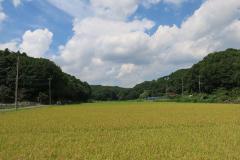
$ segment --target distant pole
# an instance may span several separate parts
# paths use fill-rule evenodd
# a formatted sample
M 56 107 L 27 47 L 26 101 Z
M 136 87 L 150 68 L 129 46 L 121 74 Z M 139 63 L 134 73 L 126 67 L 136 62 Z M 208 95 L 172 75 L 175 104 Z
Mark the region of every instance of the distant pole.
M 201 93 L 201 76 L 199 74 L 199 93 Z
M 17 58 L 16 71 L 16 81 L 15 86 L 16 84 L 15 89 L 15 108 L 17 111 L 18 107 L 18 86 L 19 72 L 19 54 Z
M 165 96 L 166 95 L 167 97 L 168 89 L 168 84 L 166 84 Z
M 51 84 L 52 78 L 47 79 L 49 80 L 49 105 L 53 104 L 52 103 L 51 92 Z
M 184 80 L 182 76 L 182 97 L 184 94 Z
M 166 82 L 166 90 L 165 93 L 167 97 L 168 94 L 168 83 L 169 77 L 167 77 L 165 78 Z

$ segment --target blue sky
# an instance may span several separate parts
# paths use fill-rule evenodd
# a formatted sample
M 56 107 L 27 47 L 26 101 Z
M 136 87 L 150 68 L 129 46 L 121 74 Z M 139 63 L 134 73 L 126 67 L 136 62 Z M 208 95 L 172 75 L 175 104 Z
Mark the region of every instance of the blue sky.
M 240 10 L 239 12 L 240 4 L 239 0 L 230 0 L 226 2 L 217 0 L 127 0 L 120 1 L 98 0 L 0 0 L 0 49 L 8 48 L 14 51 L 19 50 L 33 57 L 43 57 L 51 59 L 60 66 L 64 71 L 74 75 L 82 80 L 87 81 L 92 84 L 115 85 L 130 87 L 145 80 L 151 80 L 168 74 L 180 68 L 184 68 L 189 67 L 196 62 L 200 60 L 209 53 L 214 51 L 223 50 L 227 48 L 237 48 L 240 41 Z

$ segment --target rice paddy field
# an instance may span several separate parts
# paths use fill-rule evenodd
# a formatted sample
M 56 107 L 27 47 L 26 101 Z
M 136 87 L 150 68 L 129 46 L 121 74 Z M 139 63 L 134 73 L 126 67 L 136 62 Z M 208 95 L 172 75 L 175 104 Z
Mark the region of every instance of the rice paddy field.
M 170 160 L 176 159 L 189 160 L 235 160 L 240 159 L 240 105 L 218 104 L 196 104 L 174 103 L 134 102 L 120 102 L 116 103 L 97 103 L 65 106 L 30 109 L 16 111 L 0 112 L 0 160 L 29 160 L 54 159 L 65 160 L 69 159 L 84 160 Z

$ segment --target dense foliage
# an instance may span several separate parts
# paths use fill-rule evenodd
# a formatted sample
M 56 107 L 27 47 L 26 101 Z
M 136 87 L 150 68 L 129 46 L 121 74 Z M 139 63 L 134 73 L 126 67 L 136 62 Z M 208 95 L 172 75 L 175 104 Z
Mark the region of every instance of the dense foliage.
M 116 87 L 107 86 L 93 85 L 92 87 L 91 85 L 92 91 L 92 97 L 90 97 L 94 100 L 103 101 L 123 100 L 127 100 L 136 99 L 138 98 L 138 93 L 132 89 L 128 88 L 123 88 L 115 86 Z
M 28 101 L 35 102 L 48 103 L 49 95 L 49 77 L 51 80 L 52 101 L 55 102 L 59 101 L 64 102 L 79 102 L 86 101 L 89 99 L 91 92 L 91 88 L 86 82 L 82 82 L 74 77 L 62 72 L 62 70 L 52 62 L 49 60 L 41 58 L 32 58 L 27 56 L 26 53 L 17 53 L 11 52 L 7 49 L 3 51 L 0 51 L 0 102 L 13 102 L 14 98 L 16 71 L 17 56 L 21 57 L 20 58 L 19 69 L 19 101 Z

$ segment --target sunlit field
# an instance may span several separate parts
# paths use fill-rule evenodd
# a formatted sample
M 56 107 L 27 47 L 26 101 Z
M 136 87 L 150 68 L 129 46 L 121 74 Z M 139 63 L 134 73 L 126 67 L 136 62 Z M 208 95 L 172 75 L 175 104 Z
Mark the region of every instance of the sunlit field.
M 0 112 L 0 160 L 23 160 L 58 159 L 63 160 L 67 159 L 92 160 L 118 159 L 128 160 L 132 159 L 159 160 L 184 159 L 197 160 L 214 159 L 218 160 L 235 159 L 240 159 L 240 105 L 216 104 L 153 103 L 146 102 L 120 102 L 116 103 L 99 103 L 75 105 L 59 107 L 50 107 L 7 112 Z

